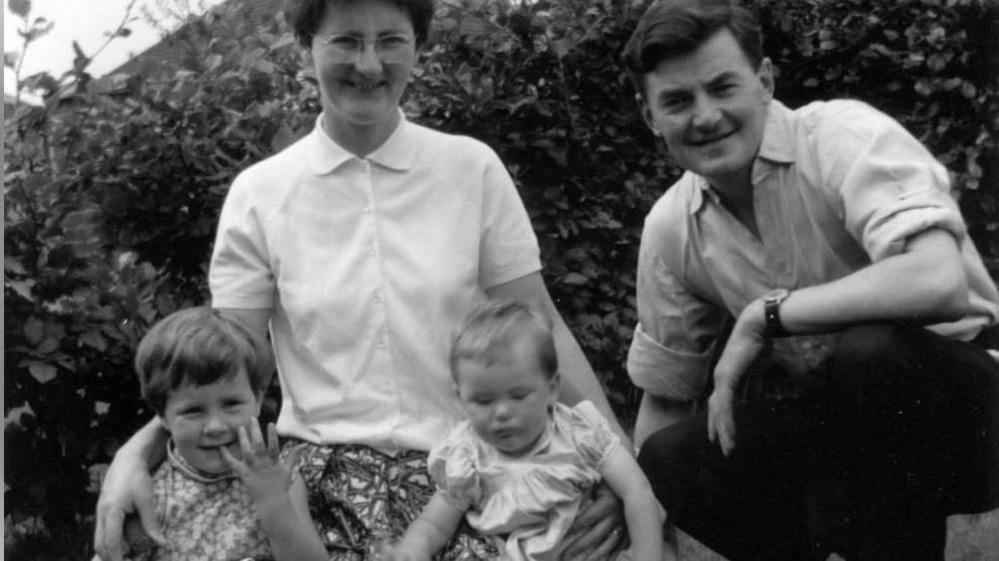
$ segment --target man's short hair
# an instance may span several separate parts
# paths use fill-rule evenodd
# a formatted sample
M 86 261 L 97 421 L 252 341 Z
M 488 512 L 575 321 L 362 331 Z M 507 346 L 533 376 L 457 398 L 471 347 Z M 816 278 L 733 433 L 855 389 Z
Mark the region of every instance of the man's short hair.
M 300 45 L 309 49 L 328 8 L 338 5 L 367 1 L 365 0 L 286 0 L 285 11 L 285 17 Z M 425 44 L 429 36 L 430 26 L 434 13 L 434 0 L 387 0 L 409 16 L 415 33 L 415 43 L 418 48 Z
M 241 368 L 245 369 L 252 389 L 258 395 L 265 391 L 274 371 L 275 366 L 269 343 L 265 338 L 231 314 L 207 307 L 195 307 L 174 312 L 153 326 L 142 339 L 137 349 L 134 363 L 139 379 L 143 398 L 159 415 L 163 415 L 169 394 L 185 384 L 202 386 L 235 376 Z
M 741 49 L 754 69 L 758 69 L 763 59 L 761 27 L 755 15 L 737 0 L 655 0 L 641 16 L 622 54 L 622 60 L 637 91 L 645 97 L 645 75 L 653 71 L 664 60 L 680 55 L 689 54 L 720 30 L 727 29 L 731 31 Z
M 523 301 L 503 299 L 492 299 L 475 308 L 467 315 L 458 332 L 450 354 L 449 361 L 453 378 L 459 383 L 457 366 L 460 361 L 466 360 L 489 364 L 493 364 L 503 359 L 517 341 L 525 339 L 531 342 L 538 362 L 544 374 L 550 378 L 556 373 L 558 366 L 551 321 L 547 315 L 534 305 Z

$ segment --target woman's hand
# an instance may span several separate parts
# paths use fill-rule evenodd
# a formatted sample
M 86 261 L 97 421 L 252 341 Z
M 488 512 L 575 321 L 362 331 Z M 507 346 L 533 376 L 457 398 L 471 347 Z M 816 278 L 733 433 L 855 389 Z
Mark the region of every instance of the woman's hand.
M 561 561 L 608 561 L 627 545 L 627 535 L 622 503 L 606 484 L 601 483 L 594 492 L 592 500 L 584 503 L 584 507 L 574 521 L 567 535 L 563 540 L 566 545 L 560 557 Z
M 145 462 L 140 458 L 125 454 L 119 454 L 114 459 L 105 475 L 97 505 L 94 543 L 97 556 L 104 561 L 121 561 L 130 548 L 123 538 L 123 529 L 126 515 L 136 513 L 146 535 L 158 544 L 163 545 L 165 541 L 157 521 L 152 491 L 152 481 Z

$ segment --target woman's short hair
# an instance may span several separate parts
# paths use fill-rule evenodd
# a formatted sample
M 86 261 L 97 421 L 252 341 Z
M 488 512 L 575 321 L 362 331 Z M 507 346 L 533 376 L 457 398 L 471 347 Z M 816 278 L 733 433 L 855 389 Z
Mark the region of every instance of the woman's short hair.
M 340 4 L 347 4 L 353 2 L 363 2 L 367 0 L 286 0 L 285 11 L 285 17 L 300 45 L 306 48 L 310 47 L 328 8 Z M 429 36 L 430 26 L 434 13 L 434 0 L 386 0 L 396 6 L 408 15 L 415 33 L 415 43 L 418 48 L 425 44 Z
M 622 60 L 637 91 L 645 97 L 644 76 L 653 71 L 662 61 L 672 57 L 691 53 L 722 28 L 731 31 L 741 49 L 754 69 L 759 68 L 763 55 L 761 27 L 755 15 L 738 0 L 655 0 L 641 16 L 622 54 Z
M 531 341 L 539 364 L 544 374 L 550 378 L 556 373 L 558 366 L 551 322 L 548 316 L 534 305 L 523 301 L 504 299 L 491 299 L 473 309 L 465 318 L 454 341 L 449 359 L 452 376 L 459 383 L 457 364 L 463 360 L 492 364 L 504 359 L 515 343 L 523 339 Z
M 163 414 L 170 393 L 185 384 L 202 386 L 235 376 L 241 369 L 245 369 L 252 389 L 258 395 L 265 391 L 274 371 L 275 365 L 270 346 L 265 338 L 231 314 L 207 307 L 194 307 L 174 312 L 154 325 L 142 339 L 137 349 L 134 363 L 141 387 L 142 396 L 158 415 Z

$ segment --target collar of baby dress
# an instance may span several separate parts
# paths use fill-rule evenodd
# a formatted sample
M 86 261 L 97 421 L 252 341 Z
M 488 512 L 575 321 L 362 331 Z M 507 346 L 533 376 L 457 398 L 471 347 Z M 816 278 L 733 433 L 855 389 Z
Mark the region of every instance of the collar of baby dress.
M 209 472 L 200 469 L 192 465 L 180 454 L 176 450 L 174 442 L 171 438 L 167 444 L 167 451 L 168 459 L 175 468 L 188 478 L 201 483 L 214 483 L 223 481 L 237 477 L 234 472 L 229 471 L 218 473 Z

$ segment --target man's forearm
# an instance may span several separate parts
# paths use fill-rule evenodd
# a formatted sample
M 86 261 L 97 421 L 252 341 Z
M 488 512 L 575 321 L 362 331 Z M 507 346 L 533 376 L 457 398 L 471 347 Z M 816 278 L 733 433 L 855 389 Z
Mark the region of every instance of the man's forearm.
M 903 320 L 927 324 L 959 319 L 967 310 L 968 287 L 958 246 L 951 234 L 941 230 L 929 230 L 909 239 L 905 252 L 885 259 L 835 281 L 794 291 L 780 307 L 781 321 L 786 330 L 793 334 L 822 333 L 835 331 L 852 324 L 872 321 Z

